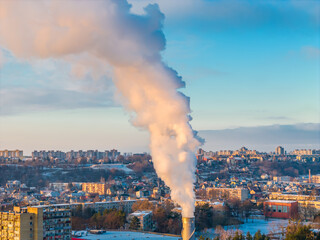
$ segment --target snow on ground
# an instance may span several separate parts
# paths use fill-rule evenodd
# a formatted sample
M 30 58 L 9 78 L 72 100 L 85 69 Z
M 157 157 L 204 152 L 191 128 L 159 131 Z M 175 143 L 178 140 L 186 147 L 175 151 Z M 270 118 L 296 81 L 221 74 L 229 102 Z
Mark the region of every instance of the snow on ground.
M 249 231 L 252 235 L 256 233 L 259 229 L 262 233 L 267 234 L 270 232 L 280 232 L 280 228 L 282 227 L 286 227 L 288 224 L 288 220 L 286 219 L 271 219 L 267 220 L 261 219 L 255 219 L 252 221 L 253 220 L 248 220 L 248 222 L 240 225 L 233 225 L 224 227 L 225 230 L 234 229 L 232 230 L 237 230 L 237 229 L 241 231 L 245 234 Z M 214 229 L 209 229 L 208 232 L 214 233 Z
M 253 222 L 249 220 L 247 223 L 242 224 L 238 226 L 229 226 L 229 228 L 226 227 L 225 229 L 238 229 L 245 233 L 245 234 L 249 231 L 252 235 L 256 233 L 259 229 L 262 233 L 267 234 L 270 232 L 280 232 L 280 228 L 282 227 L 286 227 L 288 224 L 288 220 L 286 219 L 271 219 L 267 220 L 261 219 L 255 219 Z
M 127 167 L 126 165 L 122 164 L 94 164 L 96 165 L 91 165 L 91 168 L 96 169 L 107 169 L 111 170 L 112 169 L 121 170 L 125 172 L 126 173 L 131 173 L 133 170 Z
M 76 237 L 77 239 L 96 240 L 107 240 L 111 239 L 118 240 L 142 240 L 146 239 L 155 240 L 178 240 L 179 238 L 180 237 L 175 237 L 162 235 L 145 233 L 138 232 L 120 231 L 107 231 L 106 233 L 102 234 L 96 234 L 98 235 L 92 234 L 88 234 L 87 236 L 81 237 Z

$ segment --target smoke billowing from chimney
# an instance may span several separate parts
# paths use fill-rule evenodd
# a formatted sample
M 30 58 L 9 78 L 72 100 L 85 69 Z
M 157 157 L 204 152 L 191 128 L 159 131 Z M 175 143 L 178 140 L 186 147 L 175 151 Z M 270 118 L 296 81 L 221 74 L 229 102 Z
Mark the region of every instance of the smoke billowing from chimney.
M 8 50 L 16 57 L 27 60 L 38 59 L 60 59 L 71 63 L 73 73 L 81 75 L 86 74 L 108 74 L 111 65 L 113 72 L 113 80 L 122 97 L 122 101 L 127 110 L 132 113 L 132 121 L 135 126 L 146 129 L 150 132 L 150 147 L 156 172 L 171 189 L 172 199 L 181 205 L 184 217 L 192 217 L 194 213 L 194 196 L 193 185 L 195 181 L 195 170 L 196 162 L 194 153 L 200 144 L 189 123 L 190 117 L 189 99 L 177 90 L 184 87 L 184 83 L 174 70 L 170 68 L 162 61 L 161 52 L 165 47 L 165 39 L 162 29 L 162 25 L 164 18 L 157 5 L 148 5 L 145 9 L 145 15 L 135 15 L 130 12 L 130 6 L 126 0 L 115 0 L 93 1 L 75 0 L 57 1 L 51 0 L 35 1 L 1 0 L 0 5 L 0 46 Z M 78 59 L 85 58 L 85 64 Z

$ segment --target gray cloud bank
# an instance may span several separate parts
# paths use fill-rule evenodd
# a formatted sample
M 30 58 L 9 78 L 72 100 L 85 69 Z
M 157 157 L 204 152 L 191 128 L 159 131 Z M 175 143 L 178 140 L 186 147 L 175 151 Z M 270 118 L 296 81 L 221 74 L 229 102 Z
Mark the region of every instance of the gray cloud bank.
M 33 89 L 17 88 L 12 89 L 7 88 L 3 89 L 0 89 L 0 116 L 21 114 L 26 113 L 43 111 L 60 110 L 68 109 L 89 108 L 104 107 L 117 106 L 113 101 L 112 93 L 107 94 L 106 92 L 81 92 L 72 90 L 58 89 L 51 89 L 31 88 Z
M 199 135 L 205 139 L 207 143 L 202 147 L 206 150 L 215 150 L 213 151 L 228 149 L 238 149 L 243 146 L 261 151 L 273 151 L 279 145 L 285 147 L 285 150 L 289 151 L 302 148 L 319 149 L 320 147 L 320 123 L 301 123 L 303 124 L 287 125 L 277 125 L 253 127 L 241 127 L 233 129 L 215 130 L 203 130 L 199 131 Z

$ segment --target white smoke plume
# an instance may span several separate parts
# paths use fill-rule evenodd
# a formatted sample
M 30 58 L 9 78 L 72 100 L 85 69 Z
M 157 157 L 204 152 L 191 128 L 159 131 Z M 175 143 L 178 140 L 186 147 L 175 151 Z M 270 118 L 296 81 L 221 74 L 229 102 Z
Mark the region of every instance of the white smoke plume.
M 190 125 L 190 111 L 188 98 L 178 91 L 185 84 L 173 69 L 169 68 L 162 60 L 161 53 L 165 47 L 165 38 L 161 28 L 164 18 L 157 5 L 147 5 L 144 15 L 135 15 L 130 12 L 130 6 L 126 0 L 91 0 L 67 0 L 63 1 L 53 0 L 32 1 L 14 0 L 1 0 L 0 5 L 0 46 L 11 52 L 14 56 L 24 60 L 41 59 L 61 59 L 69 62 L 73 67 L 72 72 L 79 75 L 83 75 L 84 71 L 88 73 L 110 74 L 110 65 L 113 72 L 113 80 L 123 99 L 123 104 L 133 115 L 133 124 L 150 132 L 150 147 L 155 168 L 158 175 L 171 189 L 172 199 L 182 206 L 184 217 L 192 217 L 194 213 L 194 188 L 196 162 L 194 154 L 200 143 Z M 85 66 L 77 61 L 77 56 L 81 57 L 86 56 Z M 77 73 L 80 68 L 81 72 Z

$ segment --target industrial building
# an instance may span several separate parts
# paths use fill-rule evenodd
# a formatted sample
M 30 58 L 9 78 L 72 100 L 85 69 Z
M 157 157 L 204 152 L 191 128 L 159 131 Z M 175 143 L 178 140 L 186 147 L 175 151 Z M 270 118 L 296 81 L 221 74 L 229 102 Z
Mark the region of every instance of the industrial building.
M 297 201 L 279 200 L 271 200 L 264 202 L 264 211 L 265 217 L 274 218 L 283 218 L 287 219 L 294 218 L 298 216 L 298 203 Z

